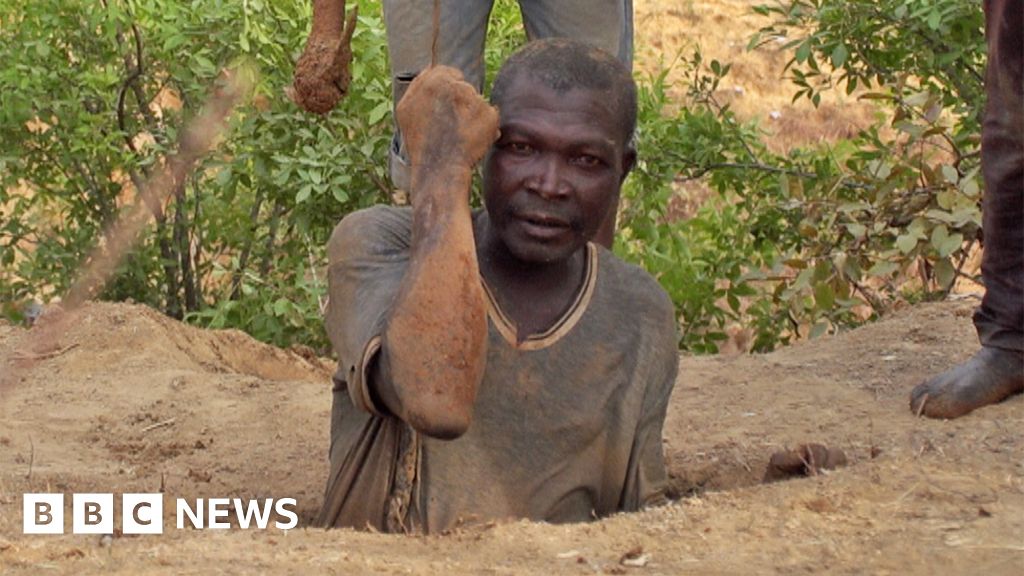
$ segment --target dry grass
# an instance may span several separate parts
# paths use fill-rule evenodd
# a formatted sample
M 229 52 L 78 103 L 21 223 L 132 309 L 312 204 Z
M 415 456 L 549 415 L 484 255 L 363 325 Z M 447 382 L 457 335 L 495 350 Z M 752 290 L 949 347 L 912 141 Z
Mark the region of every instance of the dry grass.
M 860 128 L 870 124 L 875 114 L 874 107 L 838 92 L 825 94 L 817 110 L 809 101 L 790 102 L 796 89 L 782 74 L 789 55 L 778 48 L 782 44 L 771 44 L 751 52 L 746 49 L 751 36 L 769 21 L 751 11 L 761 0 L 639 0 L 635 4 L 636 52 L 636 69 L 642 73 L 656 71 L 660 65 L 670 63 L 679 52 L 686 56 L 696 47 L 700 47 L 706 62 L 713 59 L 734 64 L 718 95 L 722 102 L 728 102 L 741 119 L 758 121 L 769 134 L 767 141 L 771 149 L 777 152 L 851 136 Z M 673 95 L 681 99 L 685 88 L 676 84 Z M 679 83 L 678 75 L 669 78 Z

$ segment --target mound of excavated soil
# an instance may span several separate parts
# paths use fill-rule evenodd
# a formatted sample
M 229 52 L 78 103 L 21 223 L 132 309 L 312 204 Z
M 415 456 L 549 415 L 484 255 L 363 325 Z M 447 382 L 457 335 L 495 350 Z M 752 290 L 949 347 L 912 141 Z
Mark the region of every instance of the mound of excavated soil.
M 952 422 L 915 418 L 907 409 L 908 390 L 922 378 L 968 356 L 976 346 L 967 303 L 940 303 L 904 310 L 869 327 L 761 356 L 684 358 L 665 430 L 665 445 L 678 501 L 663 508 L 582 525 L 554 526 L 520 521 L 468 529 L 444 536 L 410 537 L 313 529 L 216 532 L 174 529 L 170 503 L 163 536 L 33 536 L 20 533 L 23 492 L 105 492 L 165 492 L 168 498 L 295 498 L 304 524 L 318 508 L 326 472 L 330 362 L 315 362 L 256 342 L 238 332 L 199 331 L 138 305 L 90 304 L 50 348 L 54 355 L 0 366 L 11 381 L 0 395 L 0 573 L 181 573 L 293 571 L 414 573 L 579 574 L 778 573 L 1021 574 L 1024 569 L 1024 398 L 1018 397 Z M 760 482 L 772 452 L 812 441 L 845 451 L 849 465 L 823 475 L 764 485 Z M 0 325 L 0 359 L 23 350 L 34 331 Z M 645 566 L 620 565 L 624 555 Z

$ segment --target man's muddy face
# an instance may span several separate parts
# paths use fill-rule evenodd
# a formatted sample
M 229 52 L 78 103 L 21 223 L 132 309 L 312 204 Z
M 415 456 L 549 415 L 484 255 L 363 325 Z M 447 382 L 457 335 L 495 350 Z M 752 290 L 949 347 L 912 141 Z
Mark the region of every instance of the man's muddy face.
M 484 198 L 490 222 L 498 236 L 515 257 L 528 262 L 553 262 L 567 259 L 593 238 L 608 212 L 615 206 L 621 183 L 632 164 L 633 153 L 622 140 L 622 131 L 609 97 L 605 93 L 582 89 L 558 93 L 525 73 L 513 79 L 500 106 L 500 137 L 491 150 L 484 164 Z

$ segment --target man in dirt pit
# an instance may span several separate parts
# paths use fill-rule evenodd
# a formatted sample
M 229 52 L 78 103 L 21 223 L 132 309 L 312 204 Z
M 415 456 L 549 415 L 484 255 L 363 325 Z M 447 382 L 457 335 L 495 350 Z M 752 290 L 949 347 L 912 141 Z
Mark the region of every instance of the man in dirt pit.
M 398 118 L 412 160 L 412 208 L 378 206 L 349 215 L 336 227 L 329 244 L 330 303 L 325 325 L 340 360 L 333 393 L 329 476 L 320 524 L 399 532 L 438 532 L 473 523 L 516 518 L 555 522 L 582 521 L 661 502 L 666 480 L 661 431 L 678 364 L 676 325 L 671 301 L 650 274 L 621 261 L 592 240 L 635 162 L 636 87 L 623 63 L 603 51 L 572 40 L 558 39 L 530 43 L 507 60 L 495 80 L 490 107 L 454 68 L 434 67 L 419 75 L 399 105 Z M 471 211 L 469 199 L 473 168 L 482 157 L 484 210 Z
M 382 7 L 385 24 L 391 73 L 393 102 L 397 105 L 415 75 L 434 63 L 454 67 L 462 73 L 466 81 L 482 92 L 484 81 L 484 47 L 494 0 L 383 0 Z M 318 114 L 327 114 L 348 90 L 349 77 L 348 68 L 352 53 L 349 46 L 355 23 L 356 4 L 345 19 L 346 0 L 313 0 L 312 28 L 303 54 L 296 66 L 294 92 L 296 102 L 305 109 Z M 632 66 L 633 44 L 633 0 L 518 0 L 526 37 L 531 40 L 560 37 L 576 39 L 614 53 L 628 67 Z M 410 171 L 407 152 L 399 129 L 392 139 L 389 155 L 389 173 L 397 191 L 409 191 Z M 594 239 L 610 249 L 614 238 L 616 211 L 612 209 Z

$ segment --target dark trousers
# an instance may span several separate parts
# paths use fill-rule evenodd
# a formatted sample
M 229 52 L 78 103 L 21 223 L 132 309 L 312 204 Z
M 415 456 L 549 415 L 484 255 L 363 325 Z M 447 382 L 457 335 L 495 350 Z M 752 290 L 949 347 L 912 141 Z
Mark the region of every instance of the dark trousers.
M 988 45 L 988 62 L 985 79 L 987 100 L 982 130 L 982 168 L 986 186 L 983 204 L 983 240 L 982 275 L 986 290 L 981 306 L 975 313 L 974 322 L 982 345 L 1009 350 L 1024 351 L 1024 88 L 1022 84 L 1024 53 L 1024 0 L 985 0 L 986 34 Z

